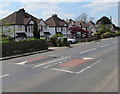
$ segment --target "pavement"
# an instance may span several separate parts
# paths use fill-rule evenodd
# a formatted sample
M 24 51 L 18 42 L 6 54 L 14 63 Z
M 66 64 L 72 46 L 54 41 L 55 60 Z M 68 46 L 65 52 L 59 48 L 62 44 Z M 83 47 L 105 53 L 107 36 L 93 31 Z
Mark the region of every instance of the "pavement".
M 101 40 L 101 42 L 96 42 L 84 43 L 70 48 L 64 48 L 64 47 L 58 50 L 49 51 L 44 53 L 40 53 L 16 58 L 5 60 L 2 61 L 2 73 L 0 77 L 0 80 L 2 77 L 2 91 L 5 92 L 81 92 L 80 94 L 84 94 L 82 92 L 118 92 L 118 38 L 110 38 L 112 39 Z

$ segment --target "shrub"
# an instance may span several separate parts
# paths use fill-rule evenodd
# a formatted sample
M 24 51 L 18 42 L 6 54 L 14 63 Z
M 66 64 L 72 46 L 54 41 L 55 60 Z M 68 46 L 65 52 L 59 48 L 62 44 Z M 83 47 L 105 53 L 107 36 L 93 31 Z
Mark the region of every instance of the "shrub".
M 116 32 L 115 33 L 116 36 L 120 36 L 120 31 L 118 31 Z
M 21 41 L 17 42 L 13 41 L 6 43 L 8 42 L 4 43 L 0 43 L 1 46 L 2 44 L 2 51 L 1 51 L 3 56 L 7 56 L 11 55 L 24 53 L 34 51 L 42 50 L 49 49 L 46 47 L 48 47 L 46 42 L 47 41 L 43 40 L 38 39 L 40 40 L 36 39 L 38 40 L 33 40 L 29 41 L 31 40 L 27 41 L 29 40 Z
M 58 40 L 59 42 L 58 37 L 63 37 L 63 35 L 61 34 L 56 34 L 50 38 L 50 40 L 53 46 L 57 46 Z

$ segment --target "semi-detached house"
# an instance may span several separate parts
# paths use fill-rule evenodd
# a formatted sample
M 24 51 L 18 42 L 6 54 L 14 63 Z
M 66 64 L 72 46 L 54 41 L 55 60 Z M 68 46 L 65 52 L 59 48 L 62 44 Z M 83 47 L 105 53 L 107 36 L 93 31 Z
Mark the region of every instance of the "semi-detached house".
M 38 31 L 39 31 L 41 35 L 45 35 L 47 34 L 43 32 L 48 32 L 48 27 L 46 23 L 41 19 L 39 19 L 24 11 L 26 10 L 22 9 L 19 9 L 21 10 L 16 11 L 3 19 L 0 21 L 0 25 L 2 34 L 13 37 L 14 38 L 22 38 L 20 37 L 27 38 L 32 38 L 33 36 L 33 27 L 34 21 L 36 21 L 38 25 Z
M 49 31 L 51 35 L 49 36 L 52 36 L 59 33 L 65 35 L 63 36 L 67 36 L 68 35 L 68 31 L 67 28 L 68 30 L 67 23 L 63 20 L 61 19 L 55 14 L 53 15 L 49 18 L 46 20 L 45 19 L 45 23 L 49 26 Z

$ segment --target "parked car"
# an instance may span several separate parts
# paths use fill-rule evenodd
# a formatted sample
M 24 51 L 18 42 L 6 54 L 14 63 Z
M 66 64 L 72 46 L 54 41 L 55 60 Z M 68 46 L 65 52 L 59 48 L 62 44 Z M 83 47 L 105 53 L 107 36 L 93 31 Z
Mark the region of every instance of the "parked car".
M 77 40 L 74 38 L 68 38 L 67 41 L 71 44 L 77 43 Z

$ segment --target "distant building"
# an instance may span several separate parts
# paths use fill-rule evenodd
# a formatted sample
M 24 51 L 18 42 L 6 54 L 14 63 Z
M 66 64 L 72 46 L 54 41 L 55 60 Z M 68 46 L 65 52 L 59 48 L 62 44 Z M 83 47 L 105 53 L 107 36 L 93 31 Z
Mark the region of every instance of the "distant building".
M 97 28 L 94 22 L 90 21 L 86 23 L 87 32 L 88 30 L 91 37 L 93 35 L 96 34 Z
M 75 21 L 71 19 L 67 19 L 66 22 L 68 27 L 67 31 L 68 29 L 68 33 L 67 36 L 70 37 L 72 36 L 70 30 L 69 29 L 70 27 L 74 27 L 75 25 Z
M 101 25 L 104 25 L 112 31 L 114 31 L 114 29 L 111 17 L 110 16 L 110 20 L 108 17 L 104 16 L 103 17 L 98 20 L 97 19 L 96 25 L 98 29 L 99 29 Z

